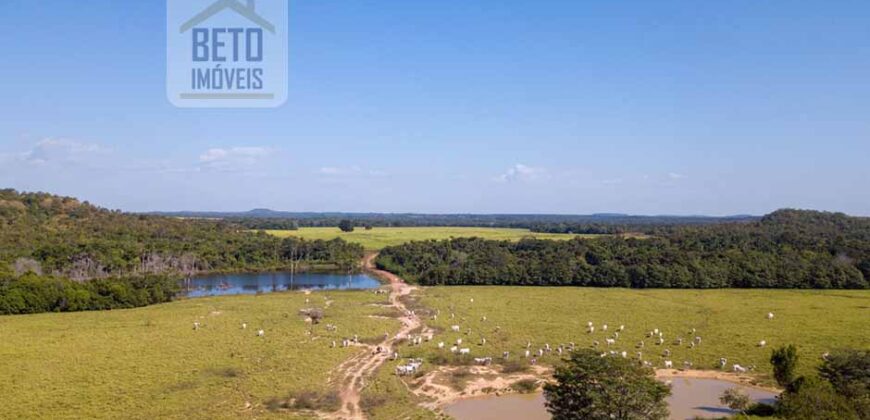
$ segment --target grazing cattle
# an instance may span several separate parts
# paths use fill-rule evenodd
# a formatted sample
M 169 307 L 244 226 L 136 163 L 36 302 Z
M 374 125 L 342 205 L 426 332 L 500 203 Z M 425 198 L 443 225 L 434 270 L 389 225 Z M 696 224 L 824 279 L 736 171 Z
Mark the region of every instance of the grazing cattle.
M 538 357 L 543 357 L 544 353 L 544 350 L 543 349 L 539 349 L 538 352 Z
M 331 343 L 331 348 L 336 348 L 337 346 L 337 344 L 335 340 L 334 339 Z
M 647 361 L 643 361 L 643 366 L 647 367 L 651 367 L 653 366 L 652 362 Z
M 463 341 L 462 338 L 458 338 L 456 341 L 456 344 L 457 346 L 462 344 Z
M 767 343 L 766 344 L 766 340 L 762 340 L 758 343 L 758 347 L 765 347 Z
M 241 327 L 242 327 L 243 330 L 247 328 L 247 324 L 246 323 L 242 323 Z
M 830 353 L 828 352 L 826 352 L 822 354 L 821 357 L 823 360 L 828 360 L 830 356 Z
M 659 337 L 656 341 L 656 345 L 663 345 L 664 341 L 662 337 Z
M 602 327 L 602 331 L 606 331 L 608 330 L 608 326 L 607 324 L 603 324 Z
M 643 340 L 642 340 L 638 343 L 637 348 L 644 348 L 645 344 Z
M 693 366 L 692 362 L 686 361 L 685 362 L 684 360 L 683 365 L 685 369 L 689 369 Z
M 490 365 L 492 362 L 492 358 L 490 357 L 486 357 L 482 358 L 476 358 L 474 359 L 475 363 L 479 364 L 480 365 Z
M 605 340 L 607 345 L 610 346 L 615 344 L 615 340 L 610 338 L 608 338 Z
M 264 337 L 265 333 L 264 330 L 260 329 L 262 330 L 258 330 L 257 335 L 259 337 Z
M 459 354 L 462 355 L 469 355 L 470 353 L 470 349 L 468 348 L 462 348 L 459 350 Z
M 768 320 L 772 320 L 774 318 L 774 314 L 771 312 L 770 311 L 767 315 L 767 318 Z
M 636 357 L 640 360 L 644 359 L 643 358 L 643 356 L 642 352 L 638 351 L 637 353 L 636 351 Z
M 536 358 L 532 358 L 530 361 L 531 366 L 532 365 L 536 365 L 537 364 L 537 360 Z
M 671 351 L 669 349 L 665 349 L 663 352 L 663 357 L 669 357 L 671 355 Z
M 459 348 L 456 346 L 452 346 L 450 350 L 451 352 L 455 354 L 459 352 Z
M 485 322 L 487 321 L 487 317 L 486 316 L 482 316 L 481 321 L 481 322 Z
M 588 323 L 587 321 L 587 327 L 592 328 L 593 326 L 593 322 L 589 321 Z
M 620 325 L 618 329 L 619 332 L 624 331 L 625 327 L 624 325 Z
M 486 338 L 481 338 L 481 342 L 480 344 L 481 346 L 485 346 L 486 344 Z
M 591 334 L 595 332 L 595 328 L 594 326 L 590 326 L 588 330 L 588 333 Z
M 544 349 L 548 352 L 552 351 L 551 350 L 551 348 L 549 344 L 547 344 L 549 343 L 545 344 Z
M 659 333 L 659 328 L 658 330 L 657 328 L 653 330 L 653 334 L 656 335 L 660 334 Z
M 470 298 L 470 303 L 474 303 L 474 298 Z
M 691 349 L 693 349 L 695 347 L 695 343 L 694 342 L 690 342 L 689 347 Z
M 720 358 L 719 363 L 719 365 L 720 369 L 724 369 L 727 364 L 727 359 L 723 357 L 724 358 Z
M 504 360 L 508 360 L 509 358 L 509 353 L 508 351 L 504 351 L 503 354 L 503 358 Z
M 594 347 L 598 347 L 600 345 L 599 341 L 596 340 L 595 342 L 594 340 L 592 346 Z
M 438 346 L 438 349 L 443 349 L 445 347 L 445 343 L 443 342 L 439 342 L 437 346 Z
M 669 369 L 673 368 L 673 362 L 669 360 L 665 360 L 667 361 L 664 361 L 664 367 Z
M 525 350 L 524 355 L 525 358 L 529 358 L 530 356 L 530 350 Z
M 531 349 L 530 348 L 532 344 L 530 341 L 528 341 L 526 347 L 527 349 Z
M 452 326 L 451 327 L 451 331 L 454 332 L 460 332 L 460 326 L 458 325 L 454 325 Z
M 622 350 L 621 355 L 623 358 L 627 358 L 627 353 L 626 351 L 623 351 Z
M 745 373 L 747 372 L 747 368 L 743 367 L 742 366 L 738 364 L 734 364 L 732 368 L 735 373 Z
M 557 351 L 559 355 L 562 355 L 563 353 L 563 349 L 561 346 L 557 348 Z
M 683 339 L 681 338 L 679 338 L 675 340 L 673 344 L 679 346 L 681 346 L 683 342 Z
M 198 330 L 200 328 L 201 324 L 198 322 L 194 322 L 193 324 L 193 328 L 194 330 Z
M 694 343 L 698 345 L 700 345 L 702 340 L 700 336 L 696 336 L 694 339 Z

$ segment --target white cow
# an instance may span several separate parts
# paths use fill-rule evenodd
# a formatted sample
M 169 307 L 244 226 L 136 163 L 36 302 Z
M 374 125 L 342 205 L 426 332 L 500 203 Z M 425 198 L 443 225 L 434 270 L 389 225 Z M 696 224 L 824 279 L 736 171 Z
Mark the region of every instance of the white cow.
M 260 329 L 259 331 L 258 329 L 257 336 L 260 337 L 264 337 L 265 333 L 264 330 Z
M 241 329 L 245 329 L 247 328 L 247 324 L 246 323 L 242 323 L 241 327 L 243 328 Z
M 526 349 L 528 350 L 525 350 L 524 355 L 525 358 L 529 358 L 530 356 L 530 350 Z
M 605 340 L 607 345 L 610 346 L 615 344 L 615 340 L 610 338 L 608 338 Z
M 194 330 L 198 330 L 200 328 L 201 324 L 198 322 L 194 322 L 193 324 L 193 328 Z
M 459 352 L 459 348 L 456 346 L 452 346 L 450 350 L 451 352 L 455 354 Z
M 724 358 L 720 358 L 719 363 L 719 365 L 720 369 L 724 369 L 727 364 L 727 359 L 723 357 Z
M 738 364 L 734 364 L 733 367 L 733 371 L 736 373 L 745 373 L 747 372 L 747 368 L 743 367 L 742 366 Z
M 765 347 L 767 343 L 766 344 L 766 340 L 762 340 L 758 343 L 758 347 Z
M 460 326 L 458 325 L 452 325 L 451 327 L 451 331 L 454 332 L 460 332 Z
M 767 315 L 767 318 L 768 320 L 772 320 L 774 318 L 774 314 L 771 312 L 770 311 Z
M 459 354 L 462 355 L 469 355 L 470 353 L 470 349 L 468 348 L 462 348 L 459 350 Z
M 439 342 L 438 345 L 438 349 L 444 349 L 445 345 L 445 343 L 443 342 Z
M 664 361 L 664 367 L 668 369 L 674 368 L 673 367 L 673 362 L 669 360 L 665 360 L 667 361 Z
M 608 330 L 608 326 L 607 324 L 603 324 L 602 327 L 602 331 L 606 331 Z

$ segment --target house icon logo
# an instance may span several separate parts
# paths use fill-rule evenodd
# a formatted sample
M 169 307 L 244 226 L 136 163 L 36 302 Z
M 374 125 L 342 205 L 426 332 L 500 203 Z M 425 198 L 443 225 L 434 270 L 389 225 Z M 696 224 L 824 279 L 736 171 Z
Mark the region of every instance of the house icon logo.
M 167 96 L 170 102 L 179 107 L 194 108 L 260 108 L 280 106 L 287 100 L 287 0 L 167 0 Z

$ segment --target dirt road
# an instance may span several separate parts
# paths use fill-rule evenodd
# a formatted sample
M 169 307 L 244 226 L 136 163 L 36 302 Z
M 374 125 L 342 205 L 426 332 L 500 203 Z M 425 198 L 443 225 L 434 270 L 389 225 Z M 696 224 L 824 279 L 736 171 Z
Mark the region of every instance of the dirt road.
M 402 324 L 401 328 L 394 336 L 386 338 L 376 345 L 366 346 L 367 350 L 348 360 L 338 367 L 335 377 L 341 378 L 340 385 L 341 409 L 328 417 L 340 419 L 364 419 L 365 415 L 360 408 L 360 394 L 366 383 L 367 378 L 371 377 L 379 367 L 390 358 L 393 345 L 400 339 L 406 337 L 409 333 L 422 325 L 418 317 L 410 313 L 399 298 L 411 293 L 415 288 L 408 285 L 400 278 L 394 274 L 376 269 L 374 261 L 378 254 L 370 254 L 365 257 L 363 262 L 365 271 L 389 282 L 391 288 L 389 299 L 390 305 L 399 311 L 403 315 L 399 319 Z M 374 352 L 379 345 L 383 351 L 379 353 Z

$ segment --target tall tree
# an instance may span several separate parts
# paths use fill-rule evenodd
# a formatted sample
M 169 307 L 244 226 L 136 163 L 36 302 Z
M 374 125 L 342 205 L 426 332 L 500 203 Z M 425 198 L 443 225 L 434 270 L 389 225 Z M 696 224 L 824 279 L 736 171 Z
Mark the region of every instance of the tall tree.
M 554 419 L 627 420 L 667 419 L 669 414 L 665 398 L 670 395 L 670 388 L 655 379 L 653 370 L 642 366 L 635 361 L 617 357 L 603 357 L 591 350 L 583 350 L 572 353 L 570 358 L 556 368 L 554 376 L 556 383 L 545 385 L 546 406 Z

